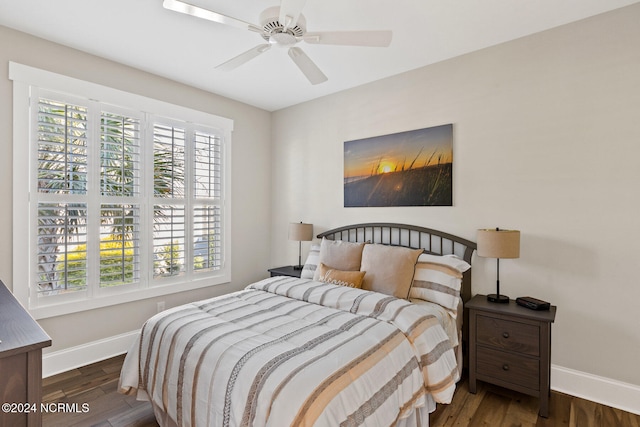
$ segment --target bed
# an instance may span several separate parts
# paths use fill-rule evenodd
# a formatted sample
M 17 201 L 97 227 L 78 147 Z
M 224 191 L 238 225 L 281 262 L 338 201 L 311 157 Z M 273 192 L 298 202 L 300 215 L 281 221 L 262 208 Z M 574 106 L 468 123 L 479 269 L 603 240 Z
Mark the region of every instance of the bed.
M 436 402 L 447 403 L 451 400 L 461 369 L 461 302 L 471 297 L 471 270 L 458 266 L 470 264 L 475 244 L 459 237 L 422 227 L 384 223 L 349 225 L 320 233 L 321 245 L 310 252 L 301 277 L 273 277 L 250 284 L 242 291 L 170 309 L 149 319 L 126 357 L 120 379 L 119 391 L 151 401 L 158 422 L 162 427 L 185 426 L 428 426 L 428 414 L 435 409 Z M 420 281 L 420 274 L 445 276 L 458 286 L 458 297 L 452 299 L 449 292 L 422 286 L 430 280 Z M 362 248 L 358 266 L 369 269 L 341 268 L 338 264 L 355 262 L 350 255 L 358 252 L 353 248 Z M 400 272 L 411 270 L 409 288 L 398 285 L 385 289 L 387 283 L 398 280 L 403 284 L 407 280 Z M 443 298 L 439 303 L 423 300 L 424 292 L 434 292 Z M 418 274 L 418 265 L 428 269 Z

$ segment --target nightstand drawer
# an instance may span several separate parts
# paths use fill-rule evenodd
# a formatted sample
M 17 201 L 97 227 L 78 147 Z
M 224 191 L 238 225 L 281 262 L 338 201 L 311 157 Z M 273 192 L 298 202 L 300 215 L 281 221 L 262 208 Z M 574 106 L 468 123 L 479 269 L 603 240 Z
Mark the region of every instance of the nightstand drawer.
M 540 361 L 537 359 L 516 355 L 502 351 L 484 347 L 478 347 L 477 352 L 476 367 L 478 377 L 486 376 L 510 383 L 519 385 L 534 390 L 539 390 L 539 385 Z
M 477 342 L 480 344 L 533 356 L 540 356 L 539 341 L 540 333 L 538 325 L 529 324 L 504 320 L 488 316 L 478 315 L 476 328 L 477 334 Z

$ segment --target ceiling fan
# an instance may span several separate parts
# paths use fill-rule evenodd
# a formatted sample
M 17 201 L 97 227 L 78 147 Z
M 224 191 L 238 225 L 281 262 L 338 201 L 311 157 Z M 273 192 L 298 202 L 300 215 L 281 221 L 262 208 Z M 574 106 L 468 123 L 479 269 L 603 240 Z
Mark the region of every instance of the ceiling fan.
M 280 6 L 269 7 L 260 14 L 260 25 L 251 24 L 210 10 L 178 0 L 164 0 L 163 4 L 164 8 L 227 25 L 244 29 L 258 33 L 267 42 L 259 45 L 217 66 L 217 69 L 228 71 L 236 68 L 270 49 L 274 45 L 279 47 L 288 48 L 288 55 L 312 84 L 318 84 L 328 80 L 325 75 L 303 50 L 295 45 L 302 41 L 314 44 L 345 45 L 351 46 L 388 47 L 392 37 L 392 31 L 343 31 L 321 32 L 306 32 L 306 19 L 301 12 L 307 0 L 281 0 Z

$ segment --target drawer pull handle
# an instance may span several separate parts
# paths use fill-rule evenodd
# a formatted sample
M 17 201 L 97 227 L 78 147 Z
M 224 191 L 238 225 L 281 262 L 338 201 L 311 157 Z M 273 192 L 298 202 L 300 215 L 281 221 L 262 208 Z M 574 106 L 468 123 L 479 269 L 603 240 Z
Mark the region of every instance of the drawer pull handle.
M 504 371 L 508 371 L 509 370 L 509 366 L 508 364 L 504 364 L 502 367 L 502 368 Z
M 506 339 L 510 337 L 508 336 L 510 336 L 508 332 L 503 332 L 502 336 Z

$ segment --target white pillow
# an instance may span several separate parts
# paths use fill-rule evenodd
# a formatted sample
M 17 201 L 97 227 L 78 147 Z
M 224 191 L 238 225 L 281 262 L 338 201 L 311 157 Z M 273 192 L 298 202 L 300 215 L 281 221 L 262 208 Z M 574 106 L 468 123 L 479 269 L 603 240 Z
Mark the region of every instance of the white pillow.
M 418 262 L 430 262 L 435 264 L 439 264 L 446 265 L 453 268 L 457 270 L 461 273 L 463 273 L 469 269 L 472 266 L 466 262 L 455 255 L 444 255 L 442 256 L 423 253 L 418 257 Z
M 308 255 L 303 268 L 301 272 L 301 278 L 313 279 L 316 269 L 318 268 L 320 255 L 320 245 L 311 245 Z

